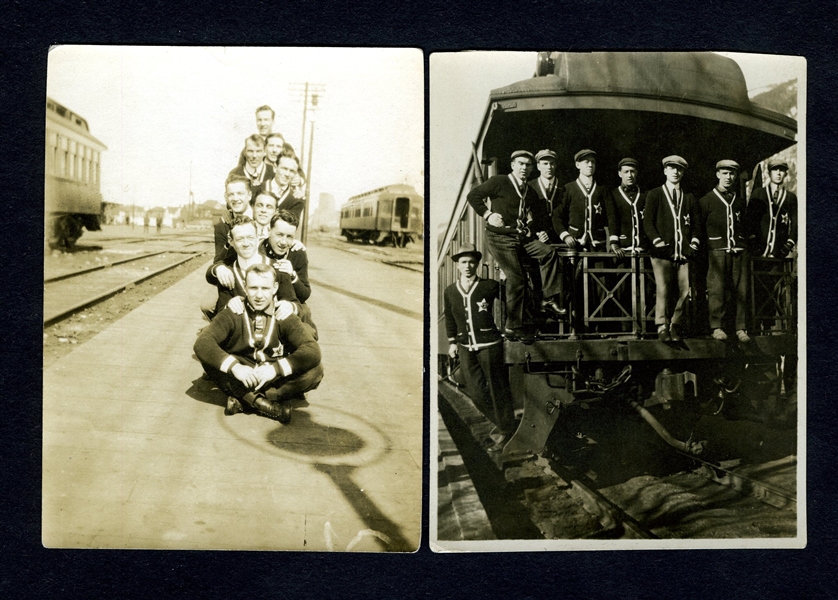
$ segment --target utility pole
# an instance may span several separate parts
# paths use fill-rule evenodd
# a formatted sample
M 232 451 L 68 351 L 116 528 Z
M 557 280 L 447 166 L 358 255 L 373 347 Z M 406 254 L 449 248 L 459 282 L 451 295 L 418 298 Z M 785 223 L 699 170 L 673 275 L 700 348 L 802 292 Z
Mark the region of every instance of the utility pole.
M 309 205 L 310 195 L 314 125 L 315 119 L 314 115 L 325 92 L 325 85 L 306 82 L 291 85 L 290 90 L 296 94 L 295 99 L 303 101 L 303 111 L 302 128 L 299 157 L 301 168 L 306 159 L 306 129 L 309 122 L 311 122 L 311 128 L 309 136 L 306 176 L 306 185 L 305 202 L 300 230 L 300 238 L 302 243 L 306 244 L 309 214 Z

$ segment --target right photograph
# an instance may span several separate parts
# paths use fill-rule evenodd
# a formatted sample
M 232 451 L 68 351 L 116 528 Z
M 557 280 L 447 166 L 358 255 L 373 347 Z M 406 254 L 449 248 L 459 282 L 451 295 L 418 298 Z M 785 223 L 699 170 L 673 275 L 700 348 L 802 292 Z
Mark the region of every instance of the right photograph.
M 430 274 L 431 458 L 437 460 L 437 479 L 430 486 L 430 546 L 437 552 L 689 548 L 801 548 L 806 546 L 805 134 L 806 66 L 805 57 L 714 52 L 475 52 L 433 53 L 430 58 L 430 254 Z

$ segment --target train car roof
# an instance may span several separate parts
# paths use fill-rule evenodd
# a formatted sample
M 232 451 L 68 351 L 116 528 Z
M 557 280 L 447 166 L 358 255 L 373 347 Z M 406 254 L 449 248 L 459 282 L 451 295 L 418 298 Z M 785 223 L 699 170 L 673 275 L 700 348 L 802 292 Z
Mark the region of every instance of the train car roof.
M 346 203 L 347 204 L 371 198 L 377 195 L 386 193 L 391 194 L 407 195 L 408 196 L 421 197 L 412 185 L 400 184 L 394 184 L 372 190 L 349 198 Z
M 712 106 L 737 114 L 756 117 L 796 133 L 797 125 L 794 119 L 755 105 L 749 100 L 745 78 L 739 66 L 733 59 L 709 52 L 600 52 L 582 53 L 554 52 L 540 54 L 535 77 L 493 90 L 490 96 L 492 101 L 503 101 L 512 97 L 543 96 L 586 96 L 586 103 L 590 103 L 592 96 L 649 98 L 658 102 L 649 106 L 656 111 L 667 110 L 660 102 L 674 102 L 682 108 L 679 113 L 705 118 L 713 118 Z M 755 122 L 742 118 L 739 124 L 754 126 Z
M 46 111 L 46 116 L 78 132 L 91 141 L 100 146 L 102 150 L 106 150 L 107 146 L 90 133 L 90 129 L 87 120 L 72 111 L 65 106 L 51 98 L 47 96 Z

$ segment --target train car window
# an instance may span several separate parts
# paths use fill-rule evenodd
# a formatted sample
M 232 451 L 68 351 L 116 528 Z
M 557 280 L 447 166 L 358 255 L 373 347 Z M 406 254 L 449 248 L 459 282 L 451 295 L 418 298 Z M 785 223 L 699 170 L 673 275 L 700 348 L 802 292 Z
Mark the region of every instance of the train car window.
M 59 105 L 55 105 L 55 112 L 62 117 L 65 117 L 67 112 L 66 108 L 63 107 Z

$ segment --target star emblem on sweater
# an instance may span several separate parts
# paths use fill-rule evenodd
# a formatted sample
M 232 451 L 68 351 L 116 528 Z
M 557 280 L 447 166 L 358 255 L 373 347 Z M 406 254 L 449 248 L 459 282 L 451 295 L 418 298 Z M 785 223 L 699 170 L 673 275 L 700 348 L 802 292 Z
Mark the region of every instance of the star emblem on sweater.
M 735 220 L 738 222 L 740 222 L 740 211 L 736 211 L 735 214 Z
M 780 218 L 783 223 L 783 224 L 788 225 L 790 221 L 790 218 L 788 213 L 783 213 Z
M 690 215 L 688 214 L 686 215 L 685 215 L 683 219 L 685 225 L 690 225 Z
M 282 357 L 284 353 L 284 348 L 283 346 L 280 342 L 276 347 L 272 348 L 272 357 L 275 358 L 280 358 Z
M 485 298 L 476 303 L 478 308 L 478 312 L 484 311 L 488 311 L 488 302 Z
M 594 205 L 594 207 L 596 214 L 601 214 L 602 212 L 602 207 L 600 203 L 598 203 Z

